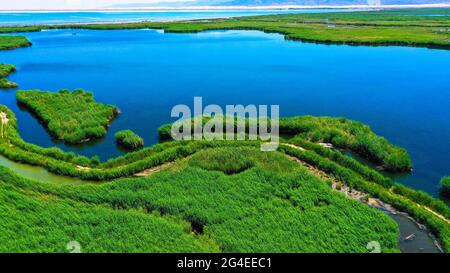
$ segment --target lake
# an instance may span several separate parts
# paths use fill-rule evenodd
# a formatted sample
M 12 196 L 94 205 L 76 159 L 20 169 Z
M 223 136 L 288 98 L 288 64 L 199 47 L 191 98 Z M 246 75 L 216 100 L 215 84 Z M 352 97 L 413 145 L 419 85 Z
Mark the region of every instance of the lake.
M 18 83 L 22 89 L 39 89 L 53 91 L 64 88 L 82 88 L 93 91 L 97 101 L 118 106 L 123 113 L 113 122 L 105 139 L 80 147 L 72 147 L 54 142 L 39 122 L 16 104 L 15 91 L 0 91 L 0 103 L 7 105 L 18 115 L 20 132 L 25 140 L 45 147 L 56 146 L 90 156 L 99 155 L 103 160 L 123 153 L 115 146 L 114 133 L 123 129 L 131 129 L 144 137 L 147 146 L 157 142 L 156 128 L 174 120 L 169 117 L 172 107 L 177 104 L 193 105 L 193 96 L 203 96 L 203 104 L 279 104 L 281 116 L 308 115 L 344 116 L 368 124 L 377 133 L 385 137 L 392 143 L 405 147 L 412 157 L 414 165 L 413 174 L 396 178 L 406 185 L 437 195 L 439 178 L 450 173 L 450 51 L 407 47 L 379 47 L 322 45 L 284 40 L 282 35 L 264 33 L 257 31 L 213 31 L 194 34 L 165 34 L 161 31 L 151 30 L 104 31 L 84 30 L 52 30 L 39 33 L 24 33 L 33 43 L 33 47 L 0 52 L 0 61 L 17 65 L 18 71 L 9 78 Z
M 137 12 L 129 11 L 103 12 L 100 11 L 96 12 L 83 11 L 77 12 L 0 12 L 0 25 L 6 26 L 11 25 L 58 24 L 88 23 L 111 22 L 124 22 L 147 21 L 168 21 L 181 20 L 202 19 L 223 18 L 245 16 L 267 15 L 276 14 L 307 13 L 316 13 L 363 10 L 364 9 L 290 9 L 256 10 L 231 10 L 209 11 L 205 10 L 201 11 L 146 11 Z

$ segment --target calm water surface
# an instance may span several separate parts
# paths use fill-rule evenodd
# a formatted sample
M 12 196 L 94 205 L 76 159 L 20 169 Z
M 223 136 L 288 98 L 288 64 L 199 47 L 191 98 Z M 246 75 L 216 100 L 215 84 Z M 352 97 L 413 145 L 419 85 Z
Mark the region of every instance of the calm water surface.
M 403 184 L 437 195 L 439 177 L 450 173 L 450 51 L 402 47 L 360 47 L 325 45 L 285 41 L 281 35 L 263 33 L 255 31 L 217 31 L 194 34 L 167 34 L 152 30 L 108 31 L 68 30 L 54 30 L 38 33 L 24 33 L 34 44 L 29 48 L 0 52 L 0 62 L 15 64 L 19 70 L 9 78 L 19 83 L 22 89 L 39 89 L 53 91 L 64 88 L 82 88 L 93 91 L 97 101 L 118 106 L 123 113 L 113 122 L 106 139 L 83 147 L 70 147 L 53 141 L 41 125 L 28 113 L 17 106 L 14 91 L 0 91 L 0 102 L 11 108 L 18 116 L 20 133 L 26 141 L 48 147 L 53 145 L 90 156 L 97 155 L 104 159 L 122 154 L 114 142 L 114 132 L 130 128 L 145 138 L 147 146 L 157 142 L 156 130 L 161 124 L 173 121 L 170 117 L 171 108 L 177 104 L 193 105 L 193 96 L 203 96 L 204 104 L 280 104 L 281 116 L 312 115 L 344 116 L 368 124 L 377 133 L 384 136 L 392 143 L 405 147 L 411 155 L 414 163 L 414 173 L 400 179 Z

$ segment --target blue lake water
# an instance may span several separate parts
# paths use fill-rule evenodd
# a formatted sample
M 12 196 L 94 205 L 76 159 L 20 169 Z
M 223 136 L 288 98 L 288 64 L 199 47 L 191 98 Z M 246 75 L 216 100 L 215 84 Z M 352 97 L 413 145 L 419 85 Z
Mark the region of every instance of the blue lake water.
M 229 17 L 264 15 L 277 14 L 300 13 L 309 13 L 345 11 L 353 11 L 357 9 L 306 9 L 284 10 L 277 10 L 255 10 L 215 11 L 165 11 L 133 12 L 129 11 L 123 12 L 46 12 L 0 12 L 0 25 L 23 25 L 46 24 L 88 23 L 103 22 L 119 22 L 142 21 L 165 21 L 199 19 L 224 18 Z
M 97 154 L 103 159 L 121 154 L 114 142 L 114 133 L 123 129 L 131 129 L 144 137 L 147 145 L 157 142 L 156 129 L 162 124 L 174 121 L 170 117 L 171 108 L 177 104 L 193 105 L 193 96 L 202 96 L 205 104 L 279 104 L 281 116 L 315 115 L 344 116 L 368 124 L 377 133 L 384 136 L 392 143 L 405 147 L 411 155 L 414 163 L 414 173 L 400 179 L 404 184 L 436 195 L 441 175 L 450 175 L 450 51 L 407 47 L 360 47 L 312 44 L 284 40 L 283 36 L 255 31 L 216 31 L 193 34 L 167 34 L 154 30 L 105 31 L 80 30 L 52 30 L 39 33 L 24 33 L 33 43 L 33 47 L 0 52 L 0 61 L 17 65 L 18 71 L 9 78 L 20 84 L 21 89 L 39 89 L 53 91 L 64 88 L 82 88 L 93 91 L 97 101 L 117 105 L 123 113 L 112 124 L 106 138 L 97 143 L 81 147 L 69 147 L 53 141 L 41 125 L 28 113 L 17 106 L 14 90 L 0 92 L 0 102 L 11 108 L 18 116 L 20 133 L 26 141 L 48 147 L 56 145 L 66 150 L 71 150 L 90 156 Z

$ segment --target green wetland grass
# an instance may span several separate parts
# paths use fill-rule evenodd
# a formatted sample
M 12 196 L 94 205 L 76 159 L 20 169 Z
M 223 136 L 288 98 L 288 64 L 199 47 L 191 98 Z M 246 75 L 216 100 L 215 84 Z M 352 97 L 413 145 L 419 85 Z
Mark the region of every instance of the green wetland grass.
M 18 91 L 16 94 L 17 101 L 28 109 L 44 122 L 50 133 L 59 139 L 67 143 L 75 144 L 85 142 L 103 137 L 106 133 L 107 128 L 112 120 L 118 113 L 118 109 L 111 105 L 106 105 L 95 102 L 94 98 L 92 93 L 81 90 L 76 90 L 72 92 L 68 90 L 64 90 L 54 93 L 35 90 L 33 91 Z
M 0 80 L 0 88 L 5 89 L 17 88 L 18 86 L 18 84 L 14 82 L 9 81 L 8 79 L 3 78 L 1 79 Z
M 16 49 L 22 47 L 26 47 L 31 46 L 31 43 L 26 37 L 22 36 L 0 36 L 0 50 L 9 50 Z M 0 30 L 0 34 L 4 31 Z
M 66 245 L 71 241 L 79 242 L 84 252 L 368 252 L 367 242 L 379 241 L 383 252 L 399 252 L 397 243 L 398 225 L 383 212 L 351 199 L 331 188 L 332 180 L 387 203 L 424 224 L 439 240 L 445 252 L 450 252 L 450 211 L 445 203 L 426 194 L 395 183 L 377 171 L 342 153 L 340 149 L 352 151 L 388 171 L 411 171 L 412 163 L 406 151 L 372 132 L 366 125 L 343 118 L 317 117 L 297 117 L 280 119 L 280 133 L 287 135 L 276 152 L 261 152 L 259 141 L 170 141 L 170 125 L 162 126 L 158 131 L 161 138 L 169 141 L 145 148 L 102 162 L 97 157 L 89 158 L 55 148 L 45 148 L 25 142 L 19 135 L 14 113 L 1 104 L 2 122 L 0 141 L 0 154 L 14 161 L 41 167 L 55 174 L 105 182 L 100 184 L 54 185 L 26 179 L 0 166 L 0 252 L 67 252 Z M 284 15 L 265 16 L 181 22 L 82 25 L 57 27 L 96 29 L 122 29 L 155 28 L 171 32 L 194 32 L 219 29 L 252 29 L 285 34 L 285 38 L 313 42 L 376 45 L 400 45 L 450 48 L 449 33 L 441 30 L 450 27 L 449 16 L 420 16 L 424 14 L 448 13 L 448 9 L 426 9 L 422 10 L 396 10 L 369 12 Z M 89 138 L 103 137 L 110 119 L 117 113 L 114 107 L 96 103 L 91 93 L 80 90 L 72 92 L 66 90 L 61 92 L 23 91 L 17 93 L 17 99 L 44 121 L 51 133 L 69 143 L 78 143 Z M 0 36 L 0 50 L 29 46 L 30 42 L 21 36 Z M 0 27 L 0 33 L 35 31 L 53 27 Z M 0 78 L 5 79 L 12 71 L 12 66 L 0 66 Z M 442 179 L 442 193 L 448 188 L 449 180 Z M 331 143 L 335 149 L 325 148 L 319 143 Z M 138 137 L 133 135 L 129 144 L 139 143 Z M 318 171 L 328 174 L 326 179 L 316 175 Z M 143 173 L 148 176 L 136 177 Z
M 16 70 L 16 68 L 14 65 L 4 64 L 0 64 L 0 88 L 6 89 L 13 88 L 17 88 L 18 86 L 18 84 L 10 81 L 7 79 L 5 78 L 8 77 L 12 72 L 13 74 Z
M 387 171 L 401 172 L 410 171 L 412 168 L 412 162 L 406 150 L 391 144 L 385 139 L 375 134 L 367 125 L 341 117 L 340 118 L 305 116 L 282 118 L 279 121 L 279 130 L 281 135 L 292 137 L 301 138 L 314 143 L 329 143 L 340 149 L 349 150 L 359 155 Z M 172 124 L 162 125 L 158 130 L 159 138 L 162 140 L 172 139 L 171 132 Z M 224 124 L 222 131 L 226 133 L 226 127 L 227 121 L 233 122 L 235 127 L 233 131 L 237 132 L 237 125 L 238 121 L 236 118 L 218 117 Z M 210 122 L 215 122 L 215 120 L 207 117 L 198 117 L 191 120 L 191 131 L 193 132 L 195 119 L 202 119 L 198 121 L 203 126 Z M 249 133 L 250 120 L 245 119 L 245 133 Z M 259 124 L 255 120 L 254 124 L 259 128 Z
M 450 203 L 450 176 L 446 176 L 448 177 L 443 177 L 440 182 L 440 194 L 445 201 L 446 199 L 446 202 Z
M 340 182 L 390 204 L 401 211 L 407 212 L 418 221 L 425 224 L 438 237 L 446 252 L 450 245 L 450 227 L 448 223 L 449 210 L 445 204 L 423 193 L 395 184 L 375 170 L 364 165 L 334 149 L 325 148 L 308 140 L 301 134 L 280 145 L 279 152 L 267 153 L 259 151 L 260 143 L 256 141 L 170 141 L 127 154 L 104 162 L 98 162 L 53 148 L 44 148 L 23 142 L 17 132 L 13 113 L 4 107 L 0 107 L 1 111 L 8 114 L 9 121 L 4 135 L 0 142 L 0 153 L 13 160 L 43 167 L 54 173 L 94 180 L 116 180 L 99 185 L 55 186 L 32 181 L 26 182 L 27 188 L 57 195 L 62 198 L 124 210 L 136 210 L 179 218 L 189 223 L 191 231 L 195 234 L 212 238 L 220 251 L 235 252 L 272 251 L 279 252 L 366 252 L 365 245 L 361 245 L 364 239 L 358 236 L 364 234 L 365 238 L 384 238 L 385 252 L 397 252 L 396 237 L 397 227 L 387 215 L 331 190 L 330 182 L 317 177 L 285 156 L 293 157 L 329 175 Z M 331 244 L 314 232 L 319 226 L 331 232 L 320 233 L 336 240 Z M 360 218 L 378 228 L 376 234 L 364 226 Z M 135 174 L 150 169 L 149 177 L 131 178 Z M 370 219 L 375 211 L 377 219 L 386 219 L 375 225 Z M 161 166 L 168 166 L 158 173 L 150 171 Z M 292 239 L 285 243 L 278 242 L 275 238 Z M 357 217 L 353 219 L 346 218 L 339 213 Z M 348 213 L 345 204 L 339 202 L 347 202 L 351 208 Z M 25 181 L 20 178 L 7 178 L 7 181 L 18 180 Z M 343 222 L 334 227 L 328 226 L 328 221 L 334 224 Z M 309 233 L 306 237 L 297 233 L 299 231 Z M 224 209 L 216 202 L 222 202 L 227 205 Z M 231 219 L 227 218 L 228 213 L 238 217 Z M 363 232 L 357 231 L 356 226 L 363 228 Z M 332 204 L 340 204 L 335 211 Z M 306 212 L 302 217 L 296 214 L 300 212 Z M 226 203 L 230 200 L 243 203 Z M 279 222 L 286 215 L 286 222 Z M 348 240 L 356 243 L 349 245 Z M 306 223 L 315 223 L 311 227 Z M 246 202 L 252 207 L 245 207 Z M 296 227 L 295 231 L 288 226 Z M 325 213 L 317 215 L 318 211 Z
M 115 134 L 116 141 L 118 145 L 130 151 L 139 149 L 143 147 L 144 145 L 144 140 L 138 135 L 132 131 L 130 130 L 122 130 L 124 131 L 120 131 Z
M 30 242 L 20 250 L 62 251 L 68 241 L 77 240 L 89 251 L 143 251 L 149 250 L 235 252 L 367 252 L 366 246 L 368 241 L 381 241 L 383 252 L 397 252 L 397 226 L 387 215 L 331 190 L 327 181 L 314 177 L 307 170 L 278 153 L 264 153 L 255 148 L 237 147 L 205 150 L 192 157 L 179 161 L 166 170 L 149 177 L 124 179 L 101 185 L 69 186 L 64 187 L 38 183 L 23 179 L 2 168 L 0 172 L 2 206 L 5 223 L 9 226 L 19 225 L 26 230 L 39 232 L 20 232 L 15 235 L 18 241 Z M 241 160 L 251 159 L 256 165 L 244 171 L 230 175 L 214 169 L 207 170 L 197 164 L 225 152 L 229 154 L 241 154 Z M 24 206 L 28 215 L 9 213 Z M 111 227 L 118 238 L 108 238 Z M 89 228 L 89 223 L 96 223 L 100 227 L 95 229 Z M 12 202 L 6 198 L 20 198 L 21 202 Z M 116 241 L 122 241 L 122 246 L 115 250 Z M 2 249 L 15 249 L 10 244 Z M 59 229 L 56 233 L 49 235 L 52 229 Z M 138 235 L 142 232 L 148 232 L 143 238 Z M 52 240 L 41 244 L 50 235 Z M 71 214 L 75 214 L 78 220 L 74 222 Z M 2 242 L 8 239 L 3 237 Z
M 215 252 L 219 250 L 215 242 L 205 236 L 199 236 L 193 233 L 188 222 L 176 217 L 147 213 L 138 208 L 127 210 L 118 210 L 108 205 L 98 205 L 74 200 L 60 196 L 52 190 L 60 191 L 60 188 L 44 189 L 37 189 L 29 188 L 27 183 L 35 183 L 17 176 L 1 166 L 0 171 L 0 215 L 2 222 L 0 236 L 0 252 L 68 252 L 66 245 L 73 240 L 80 243 L 82 252 Z
M 0 78 L 5 78 L 9 76 L 12 73 L 16 71 L 16 67 L 14 65 L 6 64 L 0 64 Z

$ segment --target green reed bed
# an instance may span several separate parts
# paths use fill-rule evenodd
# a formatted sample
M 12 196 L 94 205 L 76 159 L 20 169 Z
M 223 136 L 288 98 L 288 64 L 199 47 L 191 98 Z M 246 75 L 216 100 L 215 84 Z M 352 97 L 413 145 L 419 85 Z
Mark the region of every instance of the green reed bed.
M 383 252 L 398 252 L 397 239 L 398 226 L 387 216 L 381 212 L 349 199 L 338 193 L 331 190 L 327 182 L 313 176 L 305 169 L 276 152 L 272 153 L 260 152 L 257 147 L 223 147 L 203 150 L 192 157 L 177 162 L 168 169 L 149 177 L 118 180 L 108 184 L 62 187 L 43 184 L 19 178 L 5 169 L 0 168 L 0 181 L 8 181 L 7 186 L 21 192 L 28 193 L 37 199 L 42 196 L 59 200 L 63 203 L 73 204 L 75 210 L 80 203 L 86 206 L 119 210 L 124 216 L 133 215 L 137 211 L 167 219 L 179 219 L 180 223 L 189 222 L 189 226 L 181 225 L 187 233 L 192 232 L 198 236 L 193 238 L 178 231 L 166 238 L 163 232 L 149 230 L 147 235 L 155 237 L 152 248 L 159 250 L 168 239 L 176 241 L 183 239 L 193 245 L 198 242 L 197 249 L 218 252 L 367 252 L 366 244 L 374 240 L 381 242 Z M 228 175 L 215 167 L 207 167 L 211 157 L 221 157 L 222 153 L 241 155 L 241 160 L 252 160 L 255 165 L 242 171 Z M 70 218 L 64 216 L 74 211 L 70 209 L 59 221 L 59 232 L 53 236 L 65 238 L 70 234 L 72 239 L 84 242 L 91 237 L 92 230 L 75 227 L 78 222 L 70 223 Z M 143 238 L 130 234 L 120 234 L 125 242 L 123 248 L 138 244 L 141 248 L 135 247 L 130 251 L 142 251 L 146 244 L 137 242 Z M 31 241 L 24 249 L 34 249 L 40 241 L 34 239 L 35 233 L 18 232 L 15 236 L 22 241 Z M 95 243 L 99 249 L 108 249 L 109 239 L 103 238 L 101 227 L 98 232 L 100 236 Z M 131 230 L 127 222 L 118 220 L 109 225 L 115 230 Z M 42 227 L 24 217 L 22 226 L 32 225 L 36 228 Z M 4 213 L 4 221 L 12 223 L 11 217 L 15 214 Z M 101 219 L 92 212 L 90 220 L 102 223 Z M 42 216 L 42 222 L 50 221 L 52 212 Z M 187 248 L 186 244 L 182 244 L 173 250 Z M 58 228 L 43 224 L 49 231 Z M 87 221 L 81 216 L 79 221 L 83 224 Z M 11 206 L 15 203 L 3 202 Z M 81 237 L 80 230 L 85 230 Z M 139 227 L 136 232 L 142 231 Z
M 16 49 L 18 48 L 31 46 L 31 43 L 26 37 L 22 36 L 0 36 L 0 50 L 9 50 Z M 1 31 L 2 27 L 1 29 L 0 27 L 0 33 Z
M 122 130 L 124 131 L 120 131 L 115 134 L 116 141 L 118 145 L 126 149 L 131 151 L 141 149 L 144 145 L 144 140 L 138 135 L 132 131 L 130 130 Z
M 86 142 L 95 139 L 101 138 L 106 135 L 107 129 L 113 118 L 117 116 L 119 112 L 115 106 L 102 104 L 95 102 L 93 94 L 82 90 L 76 90 L 72 92 L 67 90 L 63 90 L 53 93 L 34 90 L 32 91 L 17 91 L 16 96 L 19 103 L 24 106 L 37 116 L 46 126 L 49 132 L 60 140 L 67 143 L 76 144 Z
M 18 87 L 18 84 L 10 81 L 7 79 L 5 78 L 8 77 L 12 72 L 13 74 L 16 70 L 16 68 L 14 65 L 4 64 L 0 64 L 0 88 L 7 89 L 14 88 Z

